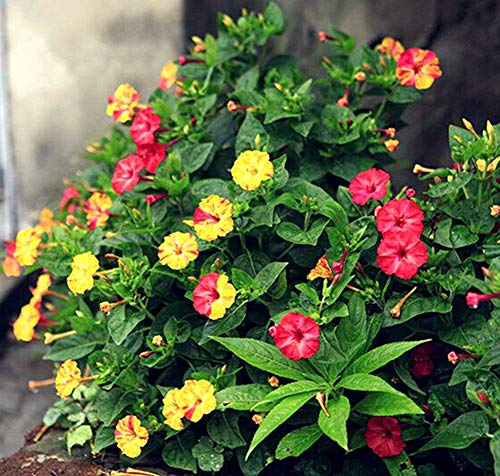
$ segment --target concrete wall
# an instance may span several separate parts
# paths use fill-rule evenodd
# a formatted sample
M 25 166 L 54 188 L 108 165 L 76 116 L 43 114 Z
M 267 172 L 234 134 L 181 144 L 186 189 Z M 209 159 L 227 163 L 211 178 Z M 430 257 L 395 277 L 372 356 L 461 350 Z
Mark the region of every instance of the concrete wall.
M 59 197 L 62 177 L 73 174 L 82 163 L 79 155 L 87 143 L 100 138 L 112 121 L 105 114 L 107 96 L 122 82 L 130 82 L 146 97 L 152 92 L 164 63 L 178 55 L 182 48 L 182 0 L 126 0 L 8 0 L 6 10 L 8 78 L 12 116 L 13 148 L 17 174 L 20 209 L 20 225 L 24 226 L 35 219 L 39 208 Z

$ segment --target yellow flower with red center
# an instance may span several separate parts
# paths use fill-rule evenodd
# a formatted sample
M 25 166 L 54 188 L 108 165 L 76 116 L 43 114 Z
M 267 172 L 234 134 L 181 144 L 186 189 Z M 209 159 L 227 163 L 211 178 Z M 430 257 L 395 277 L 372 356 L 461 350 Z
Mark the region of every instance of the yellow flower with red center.
M 180 232 L 175 232 L 166 236 L 163 242 L 159 247 L 158 255 L 161 265 L 168 265 L 171 269 L 178 270 L 186 268 L 190 262 L 196 259 L 199 253 L 198 244 L 193 234 Z
M 166 418 L 165 423 L 173 429 L 178 431 L 184 428 L 182 420 L 185 415 L 185 411 L 193 405 L 193 401 L 189 400 L 181 389 L 175 388 L 168 391 L 163 400 L 164 407 L 162 412 L 165 418 Z
M 205 241 L 213 241 L 220 237 L 225 236 L 233 230 L 234 226 L 232 215 L 233 215 L 233 207 L 230 201 L 217 195 L 211 195 L 201 200 L 194 213 L 193 220 L 185 220 L 184 223 L 193 226 L 199 238 Z
M 185 414 L 185 417 L 192 422 L 198 422 L 205 415 L 207 415 L 216 409 L 217 404 L 215 396 L 215 390 L 213 385 L 207 380 L 187 380 L 181 390 L 186 397 L 193 402 L 193 405 L 188 408 Z
M 39 232 L 34 227 L 29 227 L 20 231 L 19 231 L 16 237 L 14 257 L 20 266 L 30 266 L 35 263 L 36 259 L 38 256 L 38 247 L 41 242 L 41 237 Z
M 398 41 L 391 37 L 384 37 L 381 43 L 377 48 L 379 52 L 393 58 L 398 61 L 404 51 L 403 45 Z
M 38 230 L 41 232 L 49 233 L 56 224 L 54 220 L 54 215 L 52 211 L 48 208 L 43 208 L 40 213 L 39 222 L 37 226 Z
M 215 320 L 222 318 L 225 314 L 227 309 L 233 305 L 236 297 L 236 290 L 226 275 L 212 272 L 204 276 L 200 277 L 198 284 L 193 292 L 193 305 L 196 311 L 206 316 L 210 319 Z
M 86 202 L 85 207 L 87 223 L 90 229 L 94 230 L 98 227 L 103 227 L 106 223 L 110 215 L 109 209 L 111 208 L 112 204 L 111 198 L 102 192 L 94 192 Z
M 55 382 L 56 391 L 58 396 L 64 399 L 68 398 L 72 393 L 76 389 L 80 383 L 81 377 L 81 372 L 77 364 L 74 360 L 66 360 L 59 368 L 56 375 Z
M 248 150 L 240 154 L 234 163 L 231 172 L 234 182 L 242 188 L 248 191 L 257 189 L 261 186 L 262 182 L 271 179 L 274 174 L 274 168 L 268 153 L 255 150 Z
M 334 277 L 330 266 L 327 259 L 326 255 L 323 255 L 318 261 L 313 269 L 308 273 L 307 279 L 311 281 L 318 278 L 329 279 L 333 279 Z
M 34 299 L 33 298 L 30 302 L 22 307 L 19 316 L 13 325 L 13 334 L 18 341 L 30 342 L 35 336 L 35 328 L 41 317 L 40 306 L 40 302 Z
M 391 152 L 393 152 L 397 150 L 398 149 L 399 141 L 400 140 L 394 139 L 390 139 L 383 142 L 387 150 Z
M 21 267 L 17 260 L 16 260 L 14 256 L 16 247 L 15 241 L 9 241 L 6 245 L 6 255 L 3 261 L 2 265 L 4 273 L 7 277 L 18 277 L 21 271 Z
M 172 61 L 168 61 L 162 69 L 160 76 L 158 87 L 163 90 L 168 90 L 171 86 L 177 82 L 177 74 L 178 68 L 176 64 Z
M 38 300 L 40 300 L 44 294 L 48 291 L 52 283 L 52 281 L 50 275 L 46 273 L 40 275 L 37 280 L 37 284 L 35 288 L 31 290 L 33 297 L 37 299 Z
M 404 86 L 412 86 L 420 90 L 431 87 L 435 79 L 441 77 L 442 73 L 439 63 L 439 59 L 433 51 L 416 48 L 410 48 L 402 54 L 398 61 L 396 69 L 396 76 L 399 82 Z
M 67 284 L 70 290 L 75 294 L 82 294 L 86 291 L 92 289 L 94 282 L 94 276 L 99 268 L 99 263 L 96 257 L 90 252 L 87 252 L 77 255 L 73 258 L 71 274 L 67 277 Z
M 134 116 L 135 110 L 138 105 L 140 97 L 137 91 L 128 83 L 125 83 L 120 85 L 112 95 L 108 97 L 107 115 L 113 117 L 114 121 L 123 123 L 129 121 Z
M 118 447 L 123 454 L 131 458 L 136 458 L 141 454 L 142 448 L 148 443 L 149 436 L 147 428 L 143 427 L 140 420 L 134 415 L 128 415 L 119 420 L 115 428 L 114 435 Z

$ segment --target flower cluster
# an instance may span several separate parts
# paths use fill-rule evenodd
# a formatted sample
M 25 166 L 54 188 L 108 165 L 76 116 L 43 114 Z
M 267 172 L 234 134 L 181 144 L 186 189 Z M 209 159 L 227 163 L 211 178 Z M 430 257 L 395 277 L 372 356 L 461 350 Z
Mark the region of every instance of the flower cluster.
M 108 101 L 107 113 L 114 119 L 110 134 L 85 149 L 95 167 L 67 181 L 56 213 L 43 209 L 38 224 L 20 231 L 15 240 L 6 243 L 3 267 L 6 275 L 37 272 L 37 281 L 12 328 L 20 341 L 39 339 L 49 346 L 45 358 L 54 362 L 54 377 L 28 383 L 33 390 L 52 385 L 61 398 L 44 417 L 44 429 L 56 424 L 68 431 L 68 446 L 89 442 L 93 454 L 118 453 L 142 463 L 184 473 L 237 474 L 337 474 L 360 473 L 471 474 L 493 466 L 484 452 L 498 440 L 500 407 L 497 344 L 500 291 L 498 249 L 500 127 L 489 123 L 479 133 L 469 121 L 450 127 L 451 164 L 438 168 L 415 164 L 414 174 L 425 183 L 423 194 L 406 186 L 396 191 L 385 166 L 396 161 L 403 110 L 441 75 L 436 53 L 409 47 L 388 36 L 376 48 L 356 47 L 353 37 L 331 28 L 318 34 L 325 73 L 318 79 L 305 77 L 291 58 L 263 55 L 263 45 L 284 27 L 281 9 L 271 1 L 260 15 L 245 11 L 238 20 L 220 15 L 217 36 L 195 37 L 188 54 L 163 65 L 156 89 L 146 102 L 130 84 L 121 84 Z

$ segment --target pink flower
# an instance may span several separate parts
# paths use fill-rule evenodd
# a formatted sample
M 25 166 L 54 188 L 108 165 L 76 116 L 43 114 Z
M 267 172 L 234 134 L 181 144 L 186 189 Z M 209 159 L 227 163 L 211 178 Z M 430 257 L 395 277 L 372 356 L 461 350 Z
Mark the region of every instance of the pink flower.
M 351 182 L 348 188 L 354 202 L 359 205 L 364 206 L 370 198 L 375 200 L 379 200 L 387 194 L 387 184 L 391 178 L 386 172 L 373 168 L 371 168 L 358 174 Z
M 468 292 L 466 295 L 466 305 L 472 308 L 476 308 L 478 307 L 480 303 L 485 302 L 492 299 L 499 298 L 500 298 L 500 292 L 496 293 L 486 294 L 480 294 L 472 292 Z
M 397 419 L 392 417 L 375 416 L 368 419 L 365 435 L 365 438 L 368 446 L 376 455 L 382 458 L 400 455 L 406 445 L 401 436 L 401 429 Z
M 418 205 L 406 198 L 400 199 L 393 199 L 383 206 L 378 212 L 376 217 L 377 229 L 384 235 L 388 232 L 394 230 L 407 231 L 415 235 L 420 236 L 424 227 L 422 222 L 424 218 L 424 214 Z
M 391 275 L 393 274 L 402 279 L 411 279 L 416 275 L 420 267 L 428 261 L 428 255 L 424 243 L 420 241 L 419 236 L 407 230 L 391 230 L 385 234 L 377 250 L 377 263 L 384 273 Z
M 111 182 L 113 190 L 118 194 L 122 194 L 126 191 L 131 191 L 140 179 L 139 172 L 144 168 L 144 163 L 142 158 L 131 153 L 129 156 L 119 161 L 116 166 L 114 172 Z
M 166 146 L 159 143 L 155 142 L 150 144 L 140 145 L 137 146 L 137 155 L 143 160 L 144 166 L 148 172 L 154 174 L 158 166 L 163 160 L 165 157 L 165 152 Z
M 289 312 L 283 317 L 278 325 L 270 328 L 269 332 L 278 348 L 285 357 L 293 360 L 297 360 L 311 357 L 318 351 L 320 344 L 319 338 L 320 334 L 320 329 L 318 325 L 314 320 L 299 313 Z
M 143 145 L 152 144 L 155 140 L 155 132 L 159 129 L 161 122 L 161 118 L 157 115 L 153 113 L 152 107 L 147 107 L 138 111 L 134 119 L 130 128 L 131 137 L 137 145 Z
M 64 210 L 67 204 L 74 199 L 80 198 L 80 194 L 77 189 L 73 186 L 68 186 L 63 192 L 59 205 L 59 210 Z M 71 203 L 68 207 L 68 213 L 72 213 L 76 207 L 75 203 Z

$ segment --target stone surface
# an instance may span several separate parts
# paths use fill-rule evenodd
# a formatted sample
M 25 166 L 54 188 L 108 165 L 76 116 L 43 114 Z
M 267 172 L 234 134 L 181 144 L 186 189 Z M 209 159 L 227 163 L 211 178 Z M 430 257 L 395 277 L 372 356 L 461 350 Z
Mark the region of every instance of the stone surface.
M 42 360 L 43 345 L 35 343 L 27 344 L 2 341 L 2 353 L 0 360 L 0 457 L 9 455 L 22 446 L 24 442 L 24 435 L 31 427 L 40 422 L 46 410 L 55 399 L 55 392 L 53 387 L 43 388 L 36 394 L 29 391 L 27 387 L 27 380 L 39 380 L 51 377 L 52 366 L 50 362 Z

